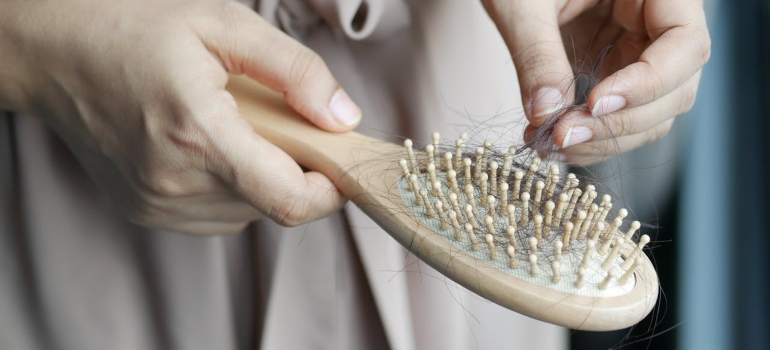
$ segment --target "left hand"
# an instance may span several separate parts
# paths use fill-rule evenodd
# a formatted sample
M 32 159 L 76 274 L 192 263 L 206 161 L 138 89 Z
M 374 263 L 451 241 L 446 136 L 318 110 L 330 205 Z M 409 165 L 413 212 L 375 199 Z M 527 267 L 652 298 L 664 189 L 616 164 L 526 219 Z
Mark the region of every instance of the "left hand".
M 289 155 L 257 134 L 239 112 L 233 96 L 225 89 L 230 74 L 244 74 L 281 94 L 292 107 L 314 125 L 329 132 L 351 131 L 361 119 L 360 109 L 348 98 L 319 55 L 269 24 L 249 8 L 233 0 L 40 1 L 0 0 L 0 106 L 40 116 L 68 146 L 87 172 L 128 218 L 144 226 L 196 235 L 234 234 L 264 215 L 285 226 L 297 226 L 339 211 L 346 201 L 330 179 L 316 171 L 305 172 Z
M 671 129 L 674 117 L 687 111 L 693 106 L 702 69 L 710 55 L 710 39 L 701 0 L 664 1 L 660 0 L 571 1 L 561 0 L 483 0 L 486 9 L 496 24 L 508 46 L 516 67 L 526 115 L 529 122 L 525 137 L 529 141 L 551 112 L 574 102 L 573 67 L 591 67 L 601 51 L 610 47 L 598 70 L 592 73 L 600 80 L 588 95 L 586 108 L 578 108 L 568 113 L 553 126 L 552 134 L 556 158 L 575 164 L 588 164 L 600 161 L 606 157 L 633 149 L 661 138 Z

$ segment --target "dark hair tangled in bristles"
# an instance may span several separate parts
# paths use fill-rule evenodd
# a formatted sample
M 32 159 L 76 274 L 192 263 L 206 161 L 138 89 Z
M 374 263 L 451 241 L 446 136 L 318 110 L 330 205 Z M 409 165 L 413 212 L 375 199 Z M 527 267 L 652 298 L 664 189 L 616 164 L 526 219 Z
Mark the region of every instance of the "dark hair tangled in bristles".
M 554 128 L 563 118 L 572 113 L 577 112 L 590 115 L 591 110 L 588 105 L 589 96 L 594 87 L 600 82 L 599 71 L 604 61 L 612 47 L 607 47 L 601 51 L 597 60 L 590 68 L 586 69 L 586 64 L 582 64 L 574 69 L 574 77 L 568 86 L 568 91 L 574 91 L 574 101 L 569 105 L 565 105 L 561 108 L 548 115 L 542 126 L 533 131 L 534 134 L 528 136 L 523 148 L 536 152 L 543 158 L 547 158 L 554 149 Z

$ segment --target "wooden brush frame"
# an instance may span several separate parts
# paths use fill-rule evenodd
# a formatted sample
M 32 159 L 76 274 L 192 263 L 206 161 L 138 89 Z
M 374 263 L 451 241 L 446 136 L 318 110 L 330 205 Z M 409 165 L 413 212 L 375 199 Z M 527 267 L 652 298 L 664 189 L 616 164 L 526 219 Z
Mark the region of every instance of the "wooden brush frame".
M 597 331 L 622 329 L 638 323 L 653 309 L 659 292 L 657 275 L 650 261 L 644 254 L 640 254 L 639 266 L 634 273 L 636 281 L 630 293 L 614 297 L 593 297 L 563 292 L 525 281 L 493 267 L 463 252 L 442 236 L 432 231 L 404 205 L 397 184 L 403 175 L 397 161 L 406 154 L 402 146 L 385 142 L 353 132 L 335 134 L 322 131 L 308 122 L 287 105 L 280 95 L 247 78 L 232 77 L 228 87 L 237 102 L 241 114 L 254 128 L 257 133 L 289 154 L 298 164 L 323 174 L 331 180 L 342 194 L 354 203 L 395 239 L 419 258 L 452 280 L 483 297 L 512 310 L 537 319 L 575 329 Z M 621 256 L 625 259 L 637 248 L 628 242 L 619 248 Z

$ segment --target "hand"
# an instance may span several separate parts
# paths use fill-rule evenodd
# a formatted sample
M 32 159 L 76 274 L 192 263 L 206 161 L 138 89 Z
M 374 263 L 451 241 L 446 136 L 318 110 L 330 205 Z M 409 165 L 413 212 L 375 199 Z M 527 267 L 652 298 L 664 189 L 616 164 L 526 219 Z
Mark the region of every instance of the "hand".
M 150 226 L 195 234 L 232 234 L 264 214 L 284 225 L 298 225 L 326 215 L 340 208 L 346 202 L 327 178 L 316 172 L 304 173 L 289 156 L 257 135 L 239 114 L 233 98 L 225 89 L 229 74 L 245 74 L 284 94 L 288 103 L 318 127 L 334 132 L 349 131 L 360 122 L 361 112 L 340 87 L 318 55 L 269 25 L 251 10 L 233 1 L 51 1 L 47 2 L 7 1 L 0 3 L 0 51 L 10 56 L 0 71 L 18 84 L 18 88 L 1 90 L 0 103 L 42 116 L 66 143 L 96 182 L 106 190 L 134 221 Z
M 531 141 L 538 130 L 550 129 L 545 134 L 550 135 L 557 151 L 553 156 L 571 163 L 588 164 L 600 161 L 605 157 L 630 150 L 663 137 L 672 127 L 673 117 L 689 110 L 694 102 L 702 68 L 710 57 L 710 40 L 701 1 L 695 0 L 666 1 L 658 0 L 575 1 L 557 0 L 531 1 L 527 0 L 485 0 L 484 4 L 506 41 L 516 67 L 526 114 L 530 123 L 524 139 Z M 559 119 L 555 125 L 543 126 L 547 118 L 553 111 L 575 103 L 573 67 L 590 71 L 600 80 L 591 91 L 583 108 L 574 108 Z M 592 70 L 595 63 L 601 63 L 598 70 Z M 600 53 L 607 48 L 606 55 Z

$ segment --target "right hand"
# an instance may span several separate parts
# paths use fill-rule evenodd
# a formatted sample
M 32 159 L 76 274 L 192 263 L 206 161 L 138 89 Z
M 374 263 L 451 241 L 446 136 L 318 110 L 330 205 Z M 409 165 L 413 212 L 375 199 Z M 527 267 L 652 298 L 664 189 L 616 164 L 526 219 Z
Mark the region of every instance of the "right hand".
M 37 2 L 8 0 L 0 2 L 0 57 L 7 65 L 0 65 L 0 78 L 9 83 L 0 88 L 0 106 L 40 115 L 67 144 L 91 176 L 135 222 L 154 227 L 201 235 L 234 233 L 263 214 L 283 225 L 297 225 L 317 219 L 339 209 L 346 202 L 329 180 L 318 172 L 304 172 L 288 155 L 259 136 L 239 114 L 234 99 L 225 89 L 229 74 L 244 74 L 283 94 L 290 105 L 315 125 L 330 132 L 350 131 L 360 122 L 361 112 L 340 87 L 319 56 L 267 23 L 251 10 L 233 1 L 111 1 L 97 0 Z
M 710 57 L 710 40 L 702 0 L 685 0 L 673 1 L 651 0 L 642 1 L 484 0 L 484 4 L 509 47 L 517 72 L 526 114 L 530 124 L 525 131 L 525 139 L 531 142 L 547 136 L 539 150 L 549 154 L 552 144 L 558 152 L 550 155 L 572 164 L 586 165 L 602 161 L 607 157 L 634 149 L 664 137 L 673 125 L 673 118 L 689 110 L 694 104 L 702 69 Z M 595 75 L 600 79 L 587 96 L 585 105 L 561 115 L 555 124 L 545 124 L 548 116 L 574 102 L 573 75 L 571 67 L 590 66 L 595 56 L 602 63 Z M 606 48 L 612 48 L 605 54 L 599 54 Z

